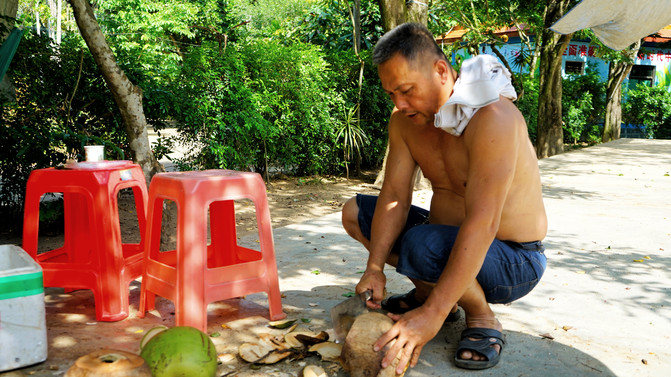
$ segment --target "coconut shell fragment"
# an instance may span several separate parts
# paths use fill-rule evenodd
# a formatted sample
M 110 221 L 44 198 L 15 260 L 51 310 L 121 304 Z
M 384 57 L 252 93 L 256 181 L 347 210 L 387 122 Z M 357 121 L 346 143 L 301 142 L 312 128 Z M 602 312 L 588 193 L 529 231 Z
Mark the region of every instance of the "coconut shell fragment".
M 65 374 L 65 377 L 152 377 L 151 372 L 149 367 L 140 356 L 125 351 L 108 349 L 101 349 L 78 358 Z
M 286 358 L 294 354 L 294 351 L 285 343 L 278 343 L 276 339 L 271 337 L 261 337 L 259 342 L 251 343 L 243 343 L 239 348 L 239 354 L 242 359 L 250 363 L 261 364 L 273 364 Z
M 282 360 L 287 358 L 293 354 L 293 351 L 289 350 L 273 350 L 260 359 L 255 362 L 255 364 L 274 364 Z
M 333 342 L 322 342 L 309 347 L 308 351 L 318 353 L 324 361 L 339 361 L 343 346 L 341 344 L 337 344 Z
M 324 342 L 328 340 L 329 336 L 327 332 L 323 331 L 316 333 L 308 331 L 295 331 L 287 333 L 284 337 L 284 342 L 291 347 L 296 349 L 300 349 L 312 346 L 312 345 Z
M 329 338 L 328 332 L 322 331 L 316 335 L 312 334 L 297 334 L 295 337 L 297 340 L 307 347 L 320 343 L 327 341 Z
M 291 347 L 297 349 L 305 348 L 304 344 L 295 337 L 301 333 L 298 332 L 293 332 L 286 334 L 284 337 L 284 341 Z
M 378 338 L 393 326 L 393 322 L 390 318 L 383 314 L 375 312 L 370 312 L 358 316 L 354 322 L 348 333 L 342 350 L 341 359 L 345 371 L 352 377 L 388 377 L 403 376 L 405 372 L 399 376 L 395 372 L 396 367 L 400 359 L 398 355 L 394 360 L 387 368 L 381 368 L 381 362 L 390 344 L 383 349 L 377 352 L 373 351 L 373 345 Z
M 276 329 L 286 329 L 290 327 L 295 324 L 297 320 L 295 319 L 286 319 L 282 320 L 274 321 L 269 322 L 269 326 Z
M 302 373 L 302 377 L 327 377 L 327 375 L 323 368 L 313 365 L 308 365 L 303 369 Z
M 247 362 L 254 363 L 261 359 L 274 350 L 274 348 L 262 343 L 243 343 L 239 348 L 239 355 L 243 360 Z

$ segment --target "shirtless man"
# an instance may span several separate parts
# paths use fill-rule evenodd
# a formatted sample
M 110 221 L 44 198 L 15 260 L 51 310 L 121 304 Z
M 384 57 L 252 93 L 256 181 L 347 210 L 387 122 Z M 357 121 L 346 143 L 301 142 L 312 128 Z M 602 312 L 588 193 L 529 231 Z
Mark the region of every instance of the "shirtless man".
M 416 365 L 422 348 L 438 333 L 444 322 L 457 319 L 458 305 L 463 308 L 467 325 L 454 358 L 456 366 L 472 369 L 489 368 L 497 363 L 503 346 L 502 327 L 488 303 L 508 303 L 525 295 L 538 283 L 547 265 L 541 241 L 548 231 L 536 154 L 529 139 L 525 120 L 514 104 L 505 97 L 478 110 L 460 136 L 454 136 L 434 126 L 434 116 L 452 94 L 457 75 L 427 29 L 419 24 L 403 24 L 385 35 L 377 45 L 373 56 L 383 87 L 395 105 L 389 124 L 389 147 L 384 180 L 379 197 L 359 195 L 345 203 L 342 214 L 345 230 L 369 250 L 366 270 L 356 288 L 357 294 L 370 290 L 374 293 L 368 307 L 388 309 L 396 324 L 375 343 L 375 350 L 396 339 L 381 363 L 384 368 L 401 352 L 397 372 Z M 386 280 L 383 270 L 386 263 L 396 267 L 398 272 L 409 277 L 416 288 L 410 293 L 392 297 L 382 302 Z M 433 193 L 429 212 L 411 205 L 414 179 L 418 166 L 431 182 Z

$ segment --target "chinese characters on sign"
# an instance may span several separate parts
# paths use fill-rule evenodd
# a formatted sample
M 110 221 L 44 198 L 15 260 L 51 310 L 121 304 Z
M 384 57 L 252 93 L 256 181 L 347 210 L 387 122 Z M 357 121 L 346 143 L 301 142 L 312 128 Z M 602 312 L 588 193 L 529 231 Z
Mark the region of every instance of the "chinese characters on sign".
M 563 56 L 586 57 L 595 57 L 595 46 L 590 46 L 586 44 L 582 44 L 570 43 L 563 53 Z M 671 51 L 666 51 L 658 50 L 656 51 L 651 51 L 647 53 L 639 53 L 637 57 L 640 60 L 648 60 L 654 62 L 671 62 Z
M 668 62 L 671 61 L 671 52 L 664 52 L 660 50 L 656 51 L 658 52 L 651 52 L 647 54 L 645 53 L 639 53 L 637 57 L 641 60 L 648 60 L 661 62 L 664 61 Z
M 589 46 L 585 44 L 569 44 L 568 48 L 564 51 L 563 56 L 567 56 L 594 57 L 595 55 L 595 46 Z

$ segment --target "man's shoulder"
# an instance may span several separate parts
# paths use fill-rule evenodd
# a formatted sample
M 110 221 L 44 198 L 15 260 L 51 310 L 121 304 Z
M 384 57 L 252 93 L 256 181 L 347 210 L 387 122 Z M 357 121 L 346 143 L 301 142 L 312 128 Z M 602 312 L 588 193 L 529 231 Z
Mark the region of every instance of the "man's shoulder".
M 472 118 L 466 130 L 471 129 L 482 128 L 505 131 L 520 128 L 526 129 L 526 122 L 523 116 L 515 104 L 507 98 L 501 97 L 501 99 L 479 109 Z
M 488 105 L 478 110 L 471 120 L 461 136 L 464 144 L 467 150 L 474 149 L 485 148 L 492 143 L 509 148 L 513 149 L 517 148 L 524 139 L 528 138 L 528 132 L 525 120 L 523 116 L 512 101 L 502 98 L 501 100 Z

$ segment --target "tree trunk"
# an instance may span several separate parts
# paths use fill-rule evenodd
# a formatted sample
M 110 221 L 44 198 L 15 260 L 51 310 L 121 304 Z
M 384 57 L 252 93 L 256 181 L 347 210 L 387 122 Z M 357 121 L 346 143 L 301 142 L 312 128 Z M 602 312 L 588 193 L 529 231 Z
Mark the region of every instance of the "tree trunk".
M 536 73 L 537 63 L 538 65 L 538 59 L 540 55 L 540 44 L 538 40 L 539 39 L 536 39 L 531 60 L 529 64 L 529 76 L 530 78 L 534 78 Z
M 14 27 L 16 17 L 18 9 L 18 0 L 7 0 L 0 3 L 0 45 L 4 42 Z
M 121 114 L 128 136 L 133 159 L 142 167 L 148 184 L 155 173 L 163 171 L 163 167 L 158 162 L 151 151 L 147 133 L 147 124 L 142 105 L 142 90 L 133 84 L 117 64 L 112 51 L 106 41 L 98 24 L 88 0 L 68 0 L 72 6 L 75 19 L 79 29 L 98 66 L 101 71 L 107 85 L 112 93 Z
M 385 32 L 387 32 L 399 25 L 406 22 L 415 22 L 420 23 L 426 26 L 428 18 L 428 7 L 427 2 L 415 0 L 408 1 L 402 0 L 378 0 Z M 423 175 L 420 169 L 415 180 L 415 189 L 421 189 L 430 188 L 431 184 Z M 379 172 L 375 182 L 376 186 L 381 187 L 384 180 L 385 170 L 387 160 L 389 145 L 387 144 L 382 168 Z
M 406 11 L 405 0 L 378 0 L 380 10 L 384 29 L 386 33 L 406 21 Z
M 389 144 L 388 142 L 385 151 L 385 155 L 383 161 L 383 163 L 381 169 L 378 174 L 374 183 L 375 188 L 376 187 L 381 188 L 383 182 L 385 177 L 385 173 L 387 160 L 389 151 Z
M 627 58 L 625 61 L 614 61 L 610 63 L 609 72 L 606 89 L 606 97 L 607 101 L 606 106 L 604 124 L 604 128 L 602 136 L 602 142 L 612 141 L 620 138 L 621 130 L 622 113 L 621 104 L 621 85 L 623 81 L 629 74 L 633 66 L 634 58 L 640 47 L 642 41 L 638 41 L 633 48 L 626 52 Z
M 407 22 L 416 22 L 427 26 L 428 12 L 428 7 L 427 2 L 415 0 L 408 1 L 404 0 L 378 0 L 380 10 L 382 18 L 383 25 L 385 32 L 389 31 L 401 24 Z
M 11 32 L 13 30 L 18 9 L 18 0 L 3 0 L 0 4 L 0 45 L 3 44 Z M 7 73 L 0 80 L 0 102 L 4 101 L 11 102 L 16 102 L 16 90 Z
M 360 64 L 358 83 L 357 110 L 357 116 L 358 124 L 361 125 L 361 105 L 362 87 L 365 62 L 360 56 L 361 40 L 360 9 L 360 0 L 354 0 L 353 11 L 351 15 L 353 23 L 354 52 L 358 59 Z M 357 153 L 354 153 L 354 176 L 360 176 L 361 170 L 361 155 L 358 148 L 355 148 Z M 349 180 L 349 169 L 348 171 L 348 175 L 347 179 Z
M 410 0 L 405 3 L 407 11 L 406 18 L 406 22 L 414 22 L 422 24 L 426 26 L 428 19 L 428 0 Z
M 561 101 L 562 95 L 562 55 L 571 39 L 572 34 L 558 35 L 548 28 L 565 13 L 569 0 L 553 0 L 547 5 L 544 17 L 545 28 L 543 29 L 540 53 L 540 78 L 536 152 L 539 158 L 543 158 L 558 154 L 563 152 L 562 105 Z
M 622 79 L 628 75 L 633 65 L 622 62 L 610 62 L 609 74 L 606 91 L 606 96 L 607 100 L 605 112 L 604 127 L 602 138 L 602 142 L 606 142 L 619 139 L 621 131 L 621 120 L 622 116 L 621 105 L 621 87 Z
M 59 46 L 61 44 L 61 40 L 62 32 L 61 28 L 62 10 L 62 0 L 58 0 L 57 7 L 56 31 L 56 42 Z

